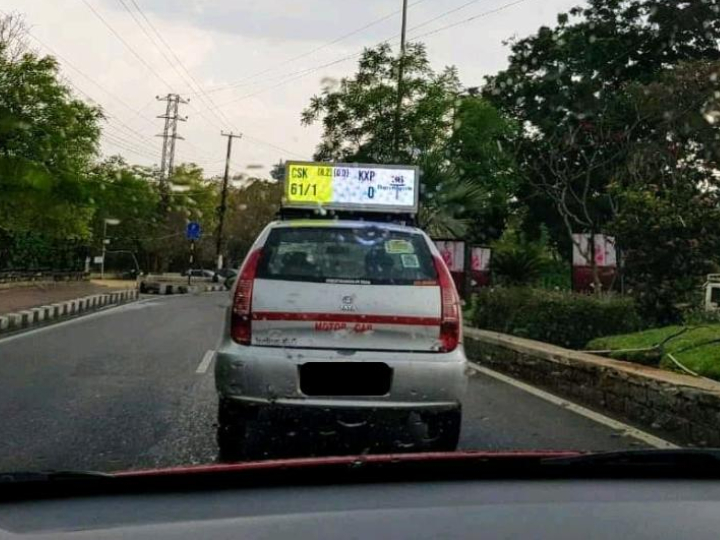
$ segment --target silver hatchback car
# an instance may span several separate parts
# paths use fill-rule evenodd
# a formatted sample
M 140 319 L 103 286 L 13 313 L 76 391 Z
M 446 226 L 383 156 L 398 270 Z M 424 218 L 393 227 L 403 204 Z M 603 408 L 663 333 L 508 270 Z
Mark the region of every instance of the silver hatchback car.
M 296 220 L 271 223 L 257 238 L 242 266 L 231 293 L 232 300 L 215 366 L 215 383 L 219 395 L 218 438 L 221 454 L 230 458 L 243 450 L 248 424 L 263 411 L 281 409 L 310 414 L 313 410 L 340 415 L 351 413 L 356 415 L 394 413 L 393 418 L 421 418 L 426 430 L 424 438 L 436 449 L 454 450 L 458 444 L 461 420 L 461 403 L 466 387 L 466 359 L 462 344 L 462 311 L 450 272 L 427 235 L 417 228 L 386 223 L 328 220 Z

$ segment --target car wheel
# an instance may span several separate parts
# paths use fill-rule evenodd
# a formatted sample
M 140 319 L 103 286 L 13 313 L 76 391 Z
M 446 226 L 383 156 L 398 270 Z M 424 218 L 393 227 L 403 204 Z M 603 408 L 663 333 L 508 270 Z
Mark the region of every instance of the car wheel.
M 237 461 L 243 458 L 247 431 L 247 421 L 245 417 L 242 413 L 242 406 L 227 399 L 220 398 L 218 408 L 218 423 L 216 436 L 219 449 L 219 456 L 221 461 Z
M 458 447 L 461 430 L 462 415 L 461 408 L 455 409 L 435 414 L 431 424 L 431 428 L 436 438 L 433 444 L 434 448 L 439 451 L 455 451 Z

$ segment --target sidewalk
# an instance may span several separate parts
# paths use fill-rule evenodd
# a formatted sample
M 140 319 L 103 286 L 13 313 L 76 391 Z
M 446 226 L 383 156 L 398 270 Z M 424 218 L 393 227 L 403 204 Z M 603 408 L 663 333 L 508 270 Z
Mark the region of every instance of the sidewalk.
M 102 294 L 135 288 L 135 281 L 129 281 L 93 280 L 80 282 L 63 282 L 6 289 L 0 289 L 0 315 L 24 310 L 97 294 Z

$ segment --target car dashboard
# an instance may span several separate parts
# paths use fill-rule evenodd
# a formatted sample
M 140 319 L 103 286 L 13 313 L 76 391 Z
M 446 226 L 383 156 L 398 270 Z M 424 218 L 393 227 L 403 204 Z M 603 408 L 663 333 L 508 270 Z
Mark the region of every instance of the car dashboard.
M 720 528 L 720 482 L 699 480 L 602 480 L 492 480 L 372 483 L 332 485 L 277 486 L 135 494 L 100 495 L 16 501 L 0 503 L 0 540 L 71 539 L 144 539 L 287 538 L 296 539 L 355 538 L 523 538 L 559 540 L 581 538 L 717 539 Z

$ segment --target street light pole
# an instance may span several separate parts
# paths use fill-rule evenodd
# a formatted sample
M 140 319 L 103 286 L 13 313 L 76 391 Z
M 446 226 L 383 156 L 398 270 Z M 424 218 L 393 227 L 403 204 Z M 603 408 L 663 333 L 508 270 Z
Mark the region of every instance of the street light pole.
M 404 72 L 404 61 L 406 45 L 407 14 L 408 4 L 408 0 L 403 0 L 402 15 L 401 37 L 400 46 L 400 54 L 398 66 L 397 98 L 394 122 L 394 152 L 396 159 L 398 159 L 400 139 L 401 111 L 402 103 L 402 88 Z

